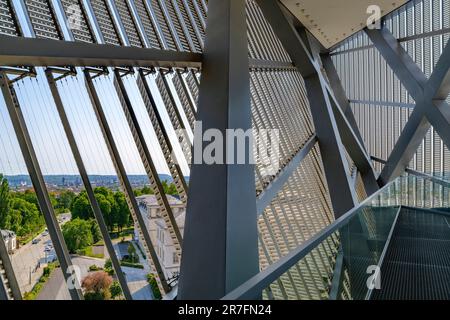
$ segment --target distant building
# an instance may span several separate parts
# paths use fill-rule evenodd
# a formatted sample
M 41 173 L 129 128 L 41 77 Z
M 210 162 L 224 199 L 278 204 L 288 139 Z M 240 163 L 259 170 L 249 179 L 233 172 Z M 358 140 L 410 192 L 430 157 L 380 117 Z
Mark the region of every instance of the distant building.
M 155 195 L 144 195 L 136 198 L 142 215 L 144 218 L 146 226 L 149 231 L 151 239 L 162 266 L 164 274 L 167 278 L 171 278 L 179 272 L 180 264 L 180 260 L 177 254 L 165 222 L 161 215 L 161 208 L 158 203 Z M 183 234 L 186 208 L 182 201 L 171 195 L 166 195 L 170 206 L 174 215 L 181 234 Z M 137 232 L 138 229 L 135 225 L 135 238 L 142 242 Z
M 17 248 L 17 239 L 16 235 L 13 231 L 5 230 L 1 230 L 1 234 L 4 240 L 6 248 L 9 253 L 13 253 Z

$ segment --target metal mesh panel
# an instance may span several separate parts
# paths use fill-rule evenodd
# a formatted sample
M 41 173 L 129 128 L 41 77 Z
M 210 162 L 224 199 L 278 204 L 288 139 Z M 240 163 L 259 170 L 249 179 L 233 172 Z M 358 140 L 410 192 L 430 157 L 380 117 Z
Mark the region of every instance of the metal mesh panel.
M 262 12 L 253 0 L 248 0 L 246 5 L 247 23 L 247 31 L 249 39 L 249 53 L 251 58 L 266 60 L 289 62 L 291 61 L 278 38 L 275 35 L 271 27 L 265 19 Z
M 144 47 L 140 37 L 138 30 L 135 23 L 133 19 L 132 13 L 126 0 L 115 0 L 116 7 L 118 12 L 124 28 L 128 39 L 131 46 L 140 47 Z
M 189 43 L 190 51 L 198 52 L 202 52 L 202 48 L 199 40 L 194 29 L 194 27 L 191 21 L 192 17 L 188 12 L 182 0 L 177 0 L 172 2 L 180 24 L 183 29 L 187 39 L 191 41 Z
M 165 16 L 163 12 L 160 4 L 158 0 L 151 0 L 151 7 L 156 17 L 159 26 L 163 35 L 168 50 L 177 50 L 177 46 L 176 46 L 174 38 L 170 30 Z
M 155 48 L 160 49 L 162 48 L 161 41 L 157 35 L 156 28 L 154 25 L 147 7 L 146 6 L 145 0 L 135 0 L 135 4 L 137 12 L 139 16 L 145 32 L 147 37 L 150 42 L 151 47 Z
M 76 41 L 79 41 L 91 43 L 95 42 L 94 38 L 89 27 L 88 21 L 85 14 L 83 6 L 81 6 L 79 0 L 61 0 L 65 14 L 68 19 L 74 19 L 80 23 L 76 23 L 76 28 L 71 28 L 72 33 Z
M 62 38 L 57 22 L 54 15 L 53 10 L 48 1 L 42 0 L 26 0 L 25 2 L 27 9 L 36 37 L 41 38 L 45 38 L 61 40 Z
M 316 146 L 305 159 L 273 201 L 257 221 L 260 233 L 260 265 L 262 270 L 274 262 L 330 223 L 333 219 L 329 198 L 325 196 L 326 192 L 323 175 L 320 165 L 320 155 Z M 321 299 L 320 292 L 326 293 L 329 285 L 337 250 L 337 238 L 331 236 L 310 256 L 300 265 L 296 267 L 271 286 L 272 296 L 276 299 Z
M 174 29 L 175 34 L 179 41 L 181 46 L 179 49 L 183 51 L 190 51 L 190 47 L 187 38 L 186 34 L 185 34 L 179 18 L 178 15 L 180 10 L 176 10 L 171 0 L 165 0 L 164 3 L 168 14 L 166 21 L 170 24 L 171 24 Z
M 0 0 L 0 34 L 12 35 L 13 36 L 18 36 L 20 35 L 20 31 L 17 26 L 13 11 L 10 5 L 10 1 L 4 0 Z
M 200 35 L 201 41 L 204 42 L 205 36 L 205 25 L 197 6 L 195 2 L 195 0 L 183 0 L 183 2 L 187 5 L 187 9 L 190 13 L 193 19 L 193 23 L 196 27 Z
M 288 163 L 311 136 L 314 131 L 304 88 L 301 77 L 296 71 L 266 71 L 259 70 L 251 72 L 250 77 L 252 104 L 252 117 L 255 129 L 274 129 L 279 130 L 280 147 L 279 145 L 280 159 L 279 165 L 282 169 Z M 264 166 L 257 162 L 257 190 L 262 190 L 275 177 L 271 176 L 258 177 Z
M 370 154 L 383 159 L 387 159 L 411 113 L 415 103 L 383 58 L 372 45 L 366 34 L 362 32 L 357 34 L 345 42 L 332 53 L 334 62 L 352 106 L 357 123 Z M 398 40 L 425 75 L 429 77 L 440 56 L 445 45 L 450 37 L 449 20 L 447 13 L 450 8 L 450 3 L 446 0 L 428 0 L 426 1 L 412 1 L 399 10 L 393 12 L 386 17 L 386 26 Z M 409 165 L 413 169 L 439 175 L 449 175 L 450 169 L 450 154 L 447 147 L 432 128 L 426 136 Z M 381 170 L 381 164 L 376 164 L 376 170 Z
M 109 10 L 107 4 L 104 0 L 92 0 L 91 3 L 94 13 L 98 22 L 99 27 L 104 39 L 106 44 L 120 45 L 121 43 Z
M 191 161 L 191 144 L 188 137 L 186 132 L 182 129 L 185 129 L 183 123 L 176 105 L 175 105 L 170 97 L 170 93 L 164 81 L 167 81 L 167 79 L 163 79 L 164 75 L 160 72 L 156 78 L 156 82 L 157 86 L 162 98 L 171 122 L 175 130 L 177 130 L 180 134 L 178 138 L 184 155 L 188 163 L 192 162 Z

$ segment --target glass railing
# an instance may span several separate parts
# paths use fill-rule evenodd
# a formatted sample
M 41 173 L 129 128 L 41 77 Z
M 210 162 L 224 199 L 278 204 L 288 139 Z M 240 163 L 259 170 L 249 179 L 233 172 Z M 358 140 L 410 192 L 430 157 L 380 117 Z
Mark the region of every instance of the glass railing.
M 450 196 L 449 189 L 445 183 L 437 182 L 424 177 L 405 175 L 392 182 L 364 201 L 357 207 L 351 210 L 320 232 L 240 286 L 222 298 L 225 299 L 293 299 L 369 299 L 373 289 L 377 283 L 377 277 L 401 206 L 407 206 L 425 208 L 439 207 L 444 209 L 449 207 Z M 313 262 L 322 259 L 320 264 Z

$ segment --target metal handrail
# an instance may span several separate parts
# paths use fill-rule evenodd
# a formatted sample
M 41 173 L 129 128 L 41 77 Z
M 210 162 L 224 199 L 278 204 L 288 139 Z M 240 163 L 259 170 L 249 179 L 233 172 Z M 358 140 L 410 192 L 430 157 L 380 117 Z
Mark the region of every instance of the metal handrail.
M 260 296 L 261 292 L 277 279 L 280 277 L 294 265 L 308 254 L 322 242 L 342 226 L 346 224 L 349 220 L 359 212 L 359 210 L 369 203 L 376 197 L 388 188 L 395 182 L 395 180 L 390 182 L 362 202 L 356 207 L 352 209 L 337 219 L 331 224 L 326 227 L 321 231 L 303 243 L 283 257 L 260 272 L 223 297 L 221 300 L 255 299 Z

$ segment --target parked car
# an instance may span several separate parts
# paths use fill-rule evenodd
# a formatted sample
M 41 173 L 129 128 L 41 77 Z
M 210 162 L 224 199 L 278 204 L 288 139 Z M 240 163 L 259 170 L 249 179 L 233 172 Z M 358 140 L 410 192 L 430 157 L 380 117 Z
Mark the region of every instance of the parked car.
M 36 244 L 40 242 L 40 239 L 36 238 L 32 240 L 32 244 Z

